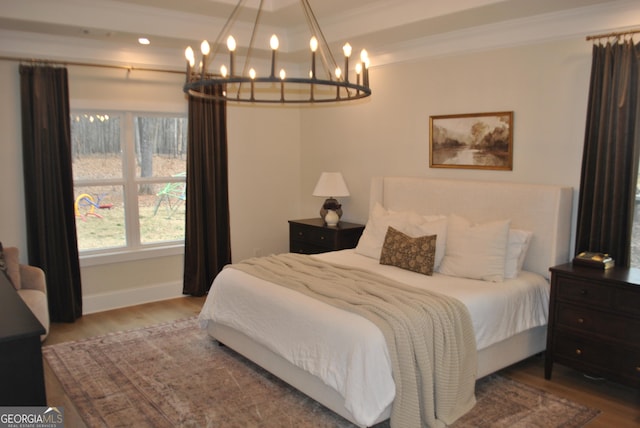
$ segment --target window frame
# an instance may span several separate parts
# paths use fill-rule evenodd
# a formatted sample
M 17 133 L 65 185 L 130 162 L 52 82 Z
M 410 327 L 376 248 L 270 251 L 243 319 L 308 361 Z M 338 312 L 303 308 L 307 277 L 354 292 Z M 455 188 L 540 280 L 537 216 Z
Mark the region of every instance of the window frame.
M 135 117 L 180 117 L 188 120 L 188 114 L 183 111 L 154 111 L 138 109 L 130 109 L 104 108 L 73 106 L 70 110 L 71 117 L 82 114 L 107 114 L 120 117 L 120 146 L 122 150 L 122 176 L 118 178 L 90 179 L 73 180 L 74 188 L 78 186 L 121 186 L 123 192 L 125 245 L 121 247 L 83 250 L 79 250 L 80 267 L 149 259 L 184 254 L 184 239 L 163 242 L 141 243 L 141 230 L 139 212 L 138 189 L 141 184 L 158 184 L 186 182 L 186 177 L 165 176 L 167 177 L 136 177 L 135 132 Z

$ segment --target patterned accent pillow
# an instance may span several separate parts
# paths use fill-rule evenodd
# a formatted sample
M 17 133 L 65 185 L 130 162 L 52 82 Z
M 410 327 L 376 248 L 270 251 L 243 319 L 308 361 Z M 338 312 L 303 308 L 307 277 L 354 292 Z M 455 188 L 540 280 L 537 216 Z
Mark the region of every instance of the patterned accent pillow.
M 430 235 L 413 238 L 389 226 L 385 238 L 380 257 L 380 264 L 395 266 L 404 269 L 431 276 L 433 274 L 435 258 L 437 235 Z

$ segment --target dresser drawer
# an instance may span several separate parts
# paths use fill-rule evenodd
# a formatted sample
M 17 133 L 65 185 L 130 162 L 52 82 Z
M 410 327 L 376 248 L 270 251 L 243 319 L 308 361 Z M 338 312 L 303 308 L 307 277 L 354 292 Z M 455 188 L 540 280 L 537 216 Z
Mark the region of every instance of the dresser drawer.
M 584 337 L 560 331 L 558 331 L 555 337 L 554 349 L 555 355 L 558 360 L 570 360 L 578 364 L 577 367 L 583 368 L 588 367 L 599 367 L 603 368 L 612 367 L 615 359 L 610 345 L 586 339 Z
M 633 315 L 640 318 L 640 290 L 635 290 L 617 289 L 614 294 L 614 304 L 617 309 L 622 313 Z
M 559 327 L 564 328 L 568 328 L 589 335 L 596 335 L 608 340 L 617 340 L 632 344 L 637 344 L 640 348 L 640 320 L 628 318 L 620 315 L 603 312 L 562 302 L 558 302 L 557 312 L 558 316 L 557 322 Z
M 611 288 L 599 285 L 582 280 L 573 278 L 559 277 L 557 285 L 558 289 L 558 299 L 566 300 L 593 306 L 606 308 L 611 306 Z
M 637 387 L 640 387 L 640 352 L 621 352 L 615 359 L 615 366 L 617 367 L 617 371 L 631 384 Z

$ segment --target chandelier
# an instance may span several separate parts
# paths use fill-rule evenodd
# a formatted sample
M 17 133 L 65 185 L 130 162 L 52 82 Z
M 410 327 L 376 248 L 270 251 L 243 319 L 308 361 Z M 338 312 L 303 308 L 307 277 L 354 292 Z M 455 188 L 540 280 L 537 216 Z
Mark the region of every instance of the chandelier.
M 314 14 L 307 0 L 300 0 L 309 31 L 309 56 L 302 66 L 298 65 L 298 76 L 291 76 L 284 67 L 278 67 L 280 41 L 275 33 L 269 40 L 270 57 L 259 59 L 255 52 L 255 43 L 264 0 L 261 0 L 257 9 L 248 45 L 243 55 L 245 59 L 242 68 L 235 61 L 241 57 L 236 40 L 231 32 L 233 25 L 242 11 L 245 0 L 239 0 L 213 44 L 213 51 L 207 39 L 201 43 L 202 59 L 196 67 L 194 50 L 190 46 L 184 51 L 187 62 L 186 81 L 183 91 L 192 96 L 207 99 L 254 103 L 308 104 L 357 100 L 371 95 L 369 84 L 369 60 L 366 49 L 361 51 L 359 60 L 352 64 L 354 69 L 350 71 L 351 46 L 348 42 L 342 47 L 343 61 L 342 68 L 335 60 Z M 226 47 L 222 44 L 226 38 Z

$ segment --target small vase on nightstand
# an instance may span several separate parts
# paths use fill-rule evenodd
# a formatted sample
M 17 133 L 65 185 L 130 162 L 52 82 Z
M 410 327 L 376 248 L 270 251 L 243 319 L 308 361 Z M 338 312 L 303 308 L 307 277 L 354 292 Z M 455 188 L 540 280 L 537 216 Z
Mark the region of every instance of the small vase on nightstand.
M 339 217 L 336 211 L 332 210 L 327 210 L 327 212 L 324 218 L 325 221 L 328 226 L 335 226 L 337 225 L 339 221 Z

